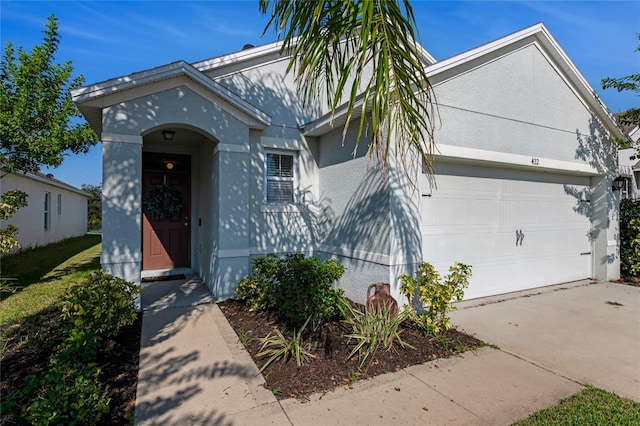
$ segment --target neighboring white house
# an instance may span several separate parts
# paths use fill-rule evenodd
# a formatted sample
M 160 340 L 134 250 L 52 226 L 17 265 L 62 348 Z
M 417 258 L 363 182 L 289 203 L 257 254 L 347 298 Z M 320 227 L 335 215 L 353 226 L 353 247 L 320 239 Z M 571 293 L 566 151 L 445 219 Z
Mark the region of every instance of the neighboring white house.
M 640 158 L 631 158 L 637 156 L 640 143 L 640 126 L 636 125 L 621 125 L 623 131 L 631 141 L 632 148 L 622 149 L 619 150 L 619 175 L 624 178 L 624 184 L 621 190 L 622 196 L 626 198 L 640 198 Z M 624 112 L 613 115 L 617 120 Z
M 337 259 L 348 268 L 339 285 L 351 299 L 363 302 L 370 282 L 391 282 L 394 296 L 398 297 L 398 275 L 413 271 L 419 262 L 430 261 L 444 274 L 455 260 L 474 266 L 467 299 L 588 278 L 607 280 L 619 277 L 617 208 L 620 194 L 611 190 L 618 171 L 616 148 L 608 140 L 621 134 L 606 107 L 543 25 L 539 24 L 440 62 L 424 51 L 423 60 L 434 87 L 441 124 L 436 132 L 435 187 L 431 187 L 416 162 L 416 175 L 407 177 L 403 165 L 392 163 L 389 170 L 381 171 L 366 156 L 366 144 L 353 156 L 354 131 L 349 131 L 343 144 L 344 113 L 331 119 L 321 104 L 314 110 L 303 110 L 297 97 L 293 77 L 285 74 L 288 58 L 279 55 L 279 42 L 191 64 L 178 62 L 73 90 L 73 99 L 103 142 L 103 269 L 136 283 L 143 277 L 187 269 L 200 275 L 217 299 L 233 298 L 235 285 L 250 272 L 250 258 L 268 253 L 302 252 Z
M 0 189 L 2 194 L 12 190 L 19 190 L 28 194 L 28 205 L 20 209 L 8 220 L 2 222 L 2 227 L 11 224 L 17 227 L 19 231 L 17 238 L 22 248 L 41 246 L 68 238 L 84 235 L 87 231 L 87 213 L 89 194 L 50 176 L 40 173 L 10 173 L 0 178 Z

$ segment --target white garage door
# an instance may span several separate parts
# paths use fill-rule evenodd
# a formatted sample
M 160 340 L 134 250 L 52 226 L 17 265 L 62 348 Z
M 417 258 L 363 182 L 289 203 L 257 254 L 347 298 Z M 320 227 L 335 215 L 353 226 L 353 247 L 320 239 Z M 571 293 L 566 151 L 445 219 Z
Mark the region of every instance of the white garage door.
M 472 266 L 473 275 L 464 299 L 481 297 L 588 278 L 591 274 L 591 209 L 589 201 L 589 177 L 542 173 L 450 163 L 439 163 L 436 172 L 437 189 L 422 197 L 422 216 L 423 260 L 432 264 L 444 275 L 456 260 Z

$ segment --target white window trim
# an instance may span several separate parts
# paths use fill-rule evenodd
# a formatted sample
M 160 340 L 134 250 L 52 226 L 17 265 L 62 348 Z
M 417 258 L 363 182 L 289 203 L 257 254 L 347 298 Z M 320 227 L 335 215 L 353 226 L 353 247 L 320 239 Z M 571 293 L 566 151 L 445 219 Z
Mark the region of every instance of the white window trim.
M 271 149 L 264 149 L 263 174 L 263 206 L 262 211 L 290 211 L 290 207 L 296 207 L 298 198 L 298 151 Z M 269 202 L 267 199 L 267 183 L 269 179 L 278 180 L 289 180 L 289 178 L 269 178 L 267 175 L 267 164 L 268 154 L 285 155 L 293 156 L 293 168 L 292 166 L 293 175 L 291 179 L 293 183 L 293 202 Z

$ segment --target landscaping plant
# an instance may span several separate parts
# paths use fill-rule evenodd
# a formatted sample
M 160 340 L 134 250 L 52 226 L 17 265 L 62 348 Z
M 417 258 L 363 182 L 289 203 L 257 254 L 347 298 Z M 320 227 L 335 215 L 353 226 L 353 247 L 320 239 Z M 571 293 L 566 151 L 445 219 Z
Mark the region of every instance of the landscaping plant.
M 138 292 L 138 286 L 102 272 L 95 272 L 68 291 L 61 301 L 61 316 L 62 330 L 67 336 L 55 349 L 50 358 L 48 371 L 27 376 L 24 384 L 20 391 L 8 396 L 2 409 L 12 413 L 16 422 L 35 424 L 94 424 L 105 414 L 109 412 L 108 387 L 99 382 L 101 372 L 96 363 L 99 349 L 103 338 L 116 335 L 121 327 L 132 324 L 136 318 L 134 299 Z
M 350 358 L 357 354 L 360 361 L 359 367 L 362 368 L 368 357 L 381 347 L 390 351 L 395 341 L 404 348 L 416 349 L 403 341 L 400 336 L 402 332 L 400 326 L 406 318 L 406 313 L 402 312 L 398 315 L 394 317 L 390 314 L 392 308 L 392 304 L 382 304 L 377 309 L 373 309 L 361 311 L 353 306 L 346 298 L 343 297 L 339 305 L 343 318 L 342 322 L 347 325 L 350 331 L 345 336 L 349 342 L 355 341 L 355 346 L 348 358 Z
M 84 281 L 80 285 L 70 288 L 63 297 L 62 307 L 62 319 L 72 321 L 72 329 L 81 329 L 92 332 L 101 337 L 109 337 L 117 335 L 122 327 L 133 323 L 136 319 L 135 298 L 139 293 L 139 286 L 101 271 L 92 274 Z
M 451 328 L 448 312 L 456 308 L 451 305 L 452 300 L 461 301 L 464 295 L 464 289 L 468 287 L 471 270 L 471 266 L 456 262 L 449 270 L 449 274 L 442 280 L 440 275 L 431 264 L 425 262 L 419 266 L 415 278 L 406 274 L 399 277 L 402 283 L 400 291 L 408 299 L 410 304 L 404 308 L 410 320 L 427 335 L 437 335 Z
M 310 316 L 299 330 L 294 330 L 290 337 L 286 336 L 277 328 L 271 333 L 265 337 L 260 339 L 262 345 L 258 357 L 268 357 L 262 366 L 259 371 L 261 372 L 276 359 L 281 359 L 285 362 L 291 358 L 295 358 L 297 366 L 302 366 L 307 358 L 311 357 L 315 357 L 310 351 L 312 345 L 308 342 L 304 343 L 304 336 L 306 328 L 311 318 Z
M 640 278 L 640 199 L 622 199 L 620 205 L 620 242 L 621 276 Z
M 262 311 L 275 308 L 274 288 L 277 282 L 277 277 L 280 267 L 280 258 L 274 254 L 267 254 L 266 256 L 258 257 L 252 259 L 252 274 L 240 281 L 235 290 L 237 296 L 246 303 L 251 310 Z
M 236 289 L 237 296 L 244 301 L 251 309 L 259 311 L 270 310 L 274 311 L 281 322 L 286 326 L 292 329 L 301 329 L 309 318 L 314 330 L 324 321 L 336 319 L 339 314 L 337 304 L 342 294 L 341 290 L 332 289 L 332 284 L 341 277 L 345 269 L 337 261 L 330 259 L 324 262 L 315 257 L 306 257 L 302 254 L 290 254 L 280 258 L 272 253 L 263 257 L 253 258 L 252 263 L 253 270 L 251 275 L 241 281 Z
M 290 254 L 281 259 L 280 266 L 277 276 L 277 284 L 274 289 L 274 296 L 277 314 L 280 320 L 290 327 L 300 329 L 310 317 L 312 326 L 315 330 L 322 322 L 335 319 L 339 316 L 338 301 L 343 292 L 332 288 L 332 284 L 344 274 L 345 268 L 335 260 L 329 259 L 323 263 L 317 257 L 306 257 L 302 254 Z

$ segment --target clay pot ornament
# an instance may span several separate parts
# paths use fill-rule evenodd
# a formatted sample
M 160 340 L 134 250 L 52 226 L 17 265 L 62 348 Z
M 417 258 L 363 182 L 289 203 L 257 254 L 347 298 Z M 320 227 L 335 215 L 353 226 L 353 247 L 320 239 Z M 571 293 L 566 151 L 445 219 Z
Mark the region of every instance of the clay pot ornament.
M 374 283 L 369 286 L 367 292 L 367 297 L 366 308 L 373 313 L 380 309 L 388 309 L 389 319 L 397 317 L 398 307 L 397 301 L 390 294 L 390 283 Z

